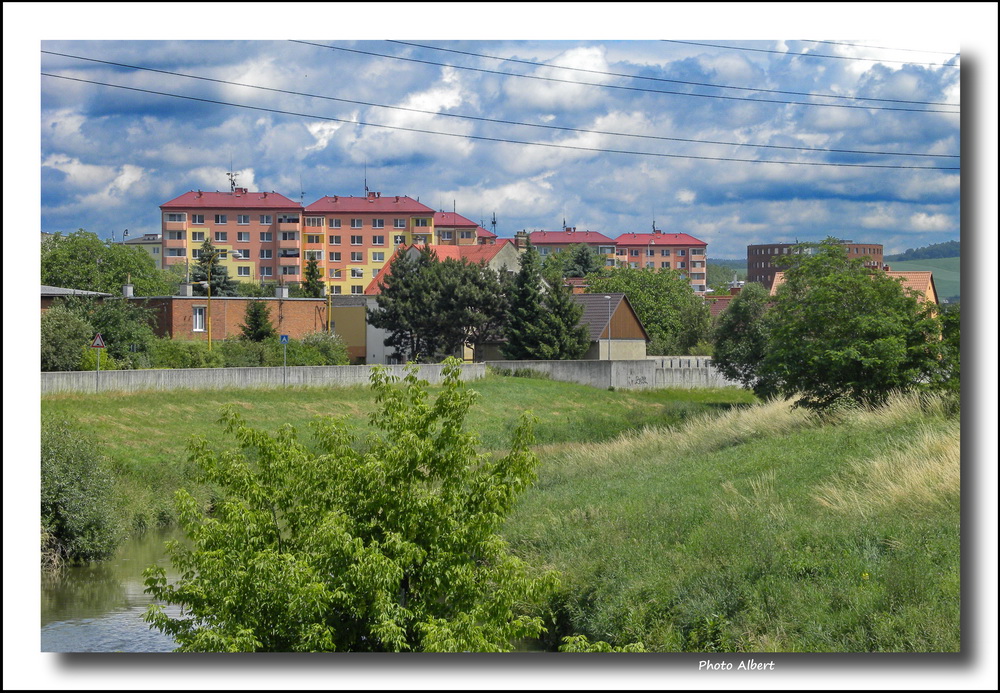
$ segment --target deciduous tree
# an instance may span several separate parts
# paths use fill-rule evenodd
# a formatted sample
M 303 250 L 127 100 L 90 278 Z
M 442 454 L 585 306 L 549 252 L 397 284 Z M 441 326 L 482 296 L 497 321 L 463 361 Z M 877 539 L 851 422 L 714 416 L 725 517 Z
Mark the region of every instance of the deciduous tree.
M 742 383 L 746 387 L 760 390 L 758 380 L 758 369 L 767 353 L 768 345 L 768 332 L 766 327 L 765 316 L 770 298 L 769 292 L 758 282 L 747 283 L 721 315 L 714 331 L 713 363 L 726 378 Z
M 156 261 L 143 249 L 106 240 L 100 240 L 96 234 L 81 229 L 67 235 L 57 233 L 41 242 L 41 281 L 44 285 L 121 295 L 123 285 L 132 282 L 136 296 L 168 295 L 172 293 L 171 283 L 167 274 L 158 268 Z

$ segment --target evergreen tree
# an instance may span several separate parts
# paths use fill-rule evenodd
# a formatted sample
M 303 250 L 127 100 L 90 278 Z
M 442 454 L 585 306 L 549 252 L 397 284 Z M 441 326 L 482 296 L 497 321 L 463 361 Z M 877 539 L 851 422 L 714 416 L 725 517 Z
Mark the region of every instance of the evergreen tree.
M 430 273 L 425 271 L 436 260 L 432 250 L 425 246 L 415 257 L 406 252 L 397 253 L 390 262 L 388 272 L 383 273 L 379 281 L 380 291 L 377 300 L 377 308 L 368 311 L 368 321 L 372 326 L 386 330 L 389 334 L 384 344 L 394 348 L 408 360 L 416 360 L 418 356 L 427 354 L 426 333 L 421 324 L 426 321 L 428 312 L 426 303 L 433 298 L 430 294 Z
M 304 282 L 302 288 L 303 297 L 314 298 L 319 298 L 322 296 L 323 282 L 322 273 L 318 261 L 314 258 L 310 258 L 307 262 L 304 272 Z
M 241 326 L 241 338 L 248 341 L 260 342 L 277 335 L 270 318 L 270 310 L 264 301 L 255 300 L 248 302 L 245 313 L 244 322 Z
M 544 297 L 545 314 L 547 326 L 547 340 L 540 345 L 539 358 L 554 359 L 578 359 L 583 357 L 590 345 L 589 332 L 587 326 L 579 323 L 583 313 L 583 307 L 572 300 L 571 289 L 560 280 L 552 281 Z
M 239 283 L 229 277 L 228 269 L 219 262 L 219 252 L 207 238 L 201 246 L 201 253 L 191 272 L 191 279 L 195 283 L 193 289 L 196 295 L 207 295 L 207 288 L 196 282 L 209 281 L 211 288 L 211 297 L 234 296 L 238 295 L 239 289 Z M 211 272 L 211 278 L 209 279 L 209 267 Z
M 506 343 L 500 348 L 505 358 L 520 360 L 537 358 L 538 345 L 544 342 L 546 328 L 541 286 L 542 282 L 539 253 L 527 240 L 525 252 L 521 255 L 521 266 L 513 282 L 506 333 Z

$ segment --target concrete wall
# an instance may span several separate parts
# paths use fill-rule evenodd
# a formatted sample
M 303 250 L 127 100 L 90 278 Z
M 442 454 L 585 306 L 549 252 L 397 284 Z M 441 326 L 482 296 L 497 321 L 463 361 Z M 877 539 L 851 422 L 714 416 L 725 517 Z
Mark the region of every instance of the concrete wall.
M 604 361 L 488 361 L 487 365 L 500 369 L 527 369 L 546 374 L 554 380 L 577 383 L 601 388 L 636 389 L 719 387 L 742 387 L 739 383 L 727 380 L 712 366 L 709 357 L 652 357 L 648 359 Z
M 367 385 L 370 381 L 371 366 L 312 366 L 306 367 L 170 369 L 107 371 L 95 372 L 41 372 L 41 394 L 76 392 L 85 393 L 118 391 L 127 392 L 146 390 L 251 388 L 259 387 L 302 386 L 341 387 L 356 385 Z M 439 364 L 427 364 L 418 366 L 418 377 L 434 384 L 441 383 L 443 366 Z M 462 379 L 468 381 L 485 377 L 485 364 L 463 364 Z M 402 377 L 405 373 L 405 366 L 387 366 L 390 374 Z

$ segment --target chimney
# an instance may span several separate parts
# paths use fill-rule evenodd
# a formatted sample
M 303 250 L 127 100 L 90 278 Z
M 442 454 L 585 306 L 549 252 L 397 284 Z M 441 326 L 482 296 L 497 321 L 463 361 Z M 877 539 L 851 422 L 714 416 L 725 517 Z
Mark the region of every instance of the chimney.
M 334 195 L 332 199 L 332 200 L 335 204 L 338 200 L 338 196 Z
M 185 282 L 179 285 L 178 296 L 185 297 L 193 297 L 193 286 L 191 283 Z
M 526 230 L 519 231 L 515 234 L 514 243 L 519 250 L 526 245 L 526 243 L 528 240 L 529 236 Z
M 397 194 L 395 197 L 395 202 L 398 203 L 399 201 L 399 197 Z
M 130 283 L 123 284 L 123 297 L 130 298 L 134 296 L 134 285 Z
M 278 285 L 275 289 L 275 297 L 281 299 L 287 299 L 289 294 L 289 290 L 287 286 L 282 285 Z
M 200 189 L 197 193 L 197 198 L 201 198 L 203 194 L 201 190 Z

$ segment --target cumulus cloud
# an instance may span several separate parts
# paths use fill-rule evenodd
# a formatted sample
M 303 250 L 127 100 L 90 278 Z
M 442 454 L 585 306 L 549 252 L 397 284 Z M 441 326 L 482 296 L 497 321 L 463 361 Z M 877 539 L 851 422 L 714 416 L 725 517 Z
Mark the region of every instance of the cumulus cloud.
M 929 214 L 921 212 L 915 214 L 910 217 L 910 223 L 913 228 L 918 231 L 944 231 L 952 229 L 956 226 L 951 219 L 945 214 Z

